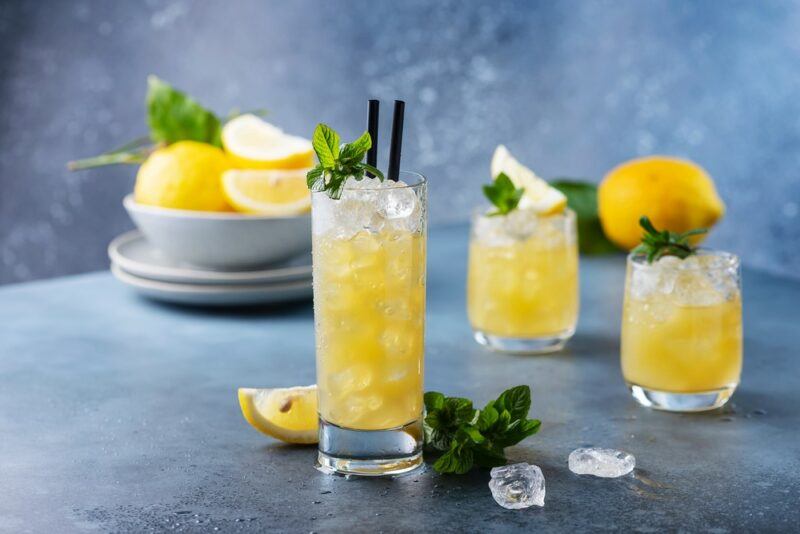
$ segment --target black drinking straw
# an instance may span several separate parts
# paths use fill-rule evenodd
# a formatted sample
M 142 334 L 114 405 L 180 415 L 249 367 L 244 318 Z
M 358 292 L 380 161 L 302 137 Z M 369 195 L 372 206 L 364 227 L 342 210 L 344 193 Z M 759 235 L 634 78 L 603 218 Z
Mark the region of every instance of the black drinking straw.
M 371 147 L 367 153 L 367 164 L 377 168 L 378 135 L 379 115 L 379 100 L 371 99 L 369 100 L 368 115 L 368 132 L 371 138 Z M 367 177 L 374 178 L 373 174 L 367 171 Z
M 405 105 L 404 101 L 399 100 L 395 100 L 393 116 L 391 141 L 389 157 L 388 179 L 397 182 L 399 178 L 402 138 L 403 132 L 404 110 Z

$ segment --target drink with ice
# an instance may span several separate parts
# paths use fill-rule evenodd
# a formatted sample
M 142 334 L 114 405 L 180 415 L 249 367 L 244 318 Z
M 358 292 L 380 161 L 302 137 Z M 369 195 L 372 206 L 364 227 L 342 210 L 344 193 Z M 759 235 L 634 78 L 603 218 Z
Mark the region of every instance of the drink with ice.
M 574 332 L 578 314 L 578 255 L 575 214 L 570 210 L 551 215 L 541 215 L 526 209 L 518 209 L 504 216 L 489 216 L 485 213 L 477 213 L 473 219 L 469 252 L 467 297 L 469 318 L 478 341 L 501 350 L 529 352 L 558 350 Z
M 319 463 L 332 471 L 363 474 L 384 474 L 408 471 L 421 463 L 421 428 L 426 265 L 426 181 L 420 174 L 400 172 L 400 183 L 366 178 L 361 181 L 347 180 L 340 199 L 332 199 L 324 192 L 313 192 L 313 266 L 317 375 L 321 432 Z
M 643 255 L 631 254 L 628 259 L 626 285 L 622 322 L 621 349 L 622 372 L 635 398 L 643 404 L 662 409 L 678 411 L 697 411 L 716 408 L 726 403 L 739 383 L 742 364 L 742 309 L 738 257 L 722 252 L 700 251 L 684 259 L 673 256 L 665 256 L 650 264 Z

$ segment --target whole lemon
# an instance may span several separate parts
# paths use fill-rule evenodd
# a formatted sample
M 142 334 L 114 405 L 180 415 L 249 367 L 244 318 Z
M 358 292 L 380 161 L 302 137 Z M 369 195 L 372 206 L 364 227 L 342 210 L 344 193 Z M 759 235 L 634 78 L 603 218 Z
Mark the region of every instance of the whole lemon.
M 604 178 L 598 187 L 598 213 L 604 233 L 615 244 L 627 250 L 632 249 L 640 243 L 643 231 L 639 225 L 639 218 L 644 215 L 648 216 L 656 228 L 677 232 L 684 232 L 694 228 L 711 228 L 723 215 L 726 207 L 718 195 L 711 177 L 698 165 L 690 161 L 672 157 L 651 156 L 625 162 L 611 170 Z
M 154 151 L 141 166 L 137 175 L 134 193 L 135 199 L 138 203 L 168 208 L 205 211 L 231 211 L 230 207 L 226 201 L 222 190 L 221 177 L 222 173 L 230 168 L 230 163 L 222 150 L 212 145 L 194 141 L 181 141 Z

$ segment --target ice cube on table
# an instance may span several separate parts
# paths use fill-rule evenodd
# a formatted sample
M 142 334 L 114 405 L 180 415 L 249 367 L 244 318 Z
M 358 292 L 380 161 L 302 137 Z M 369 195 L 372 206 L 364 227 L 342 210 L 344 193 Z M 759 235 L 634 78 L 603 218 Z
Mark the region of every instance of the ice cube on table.
M 495 501 L 501 506 L 508 509 L 523 509 L 533 505 L 544 506 L 545 492 L 545 480 L 541 470 L 538 466 L 525 463 L 518 463 L 500 467 L 496 467 L 491 470 L 491 478 L 489 486 Z
M 629 453 L 620 450 L 601 448 L 580 448 L 571 452 L 568 459 L 569 469 L 574 473 L 581 475 L 587 474 L 605 478 L 616 478 L 630 473 L 635 468 L 635 457 Z

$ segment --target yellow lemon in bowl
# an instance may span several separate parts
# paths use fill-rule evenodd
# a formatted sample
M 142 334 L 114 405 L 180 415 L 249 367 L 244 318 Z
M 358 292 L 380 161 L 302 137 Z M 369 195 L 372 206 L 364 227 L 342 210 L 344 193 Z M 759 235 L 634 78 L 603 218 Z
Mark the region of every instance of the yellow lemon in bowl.
M 231 209 L 224 196 L 221 183 L 221 176 L 231 165 L 225 153 L 220 149 L 209 144 L 193 141 L 179 141 L 169 146 L 155 150 L 141 166 L 138 172 L 134 192 L 134 199 L 139 204 L 186 210 L 211 211 L 230 211 Z
M 725 207 L 716 190 L 713 180 L 703 168 L 691 161 L 667 156 L 650 156 L 625 162 L 612 169 L 604 178 L 598 188 L 598 213 L 604 233 L 613 243 L 629 251 L 641 242 L 642 230 L 638 223 L 641 216 L 648 216 L 656 228 L 677 232 L 684 232 L 694 228 L 710 228 L 724 215 Z M 704 236 L 698 236 L 694 242 L 699 242 Z
M 225 172 L 222 176 L 222 188 L 228 203 L 236 210 L 243 213 L 281 217 L 298 215 L 309 212 L 311 208 L 311 197 L 306 180 L 306 174 L 309 169 L 278 170 L 258 169 L 232 169 Z

